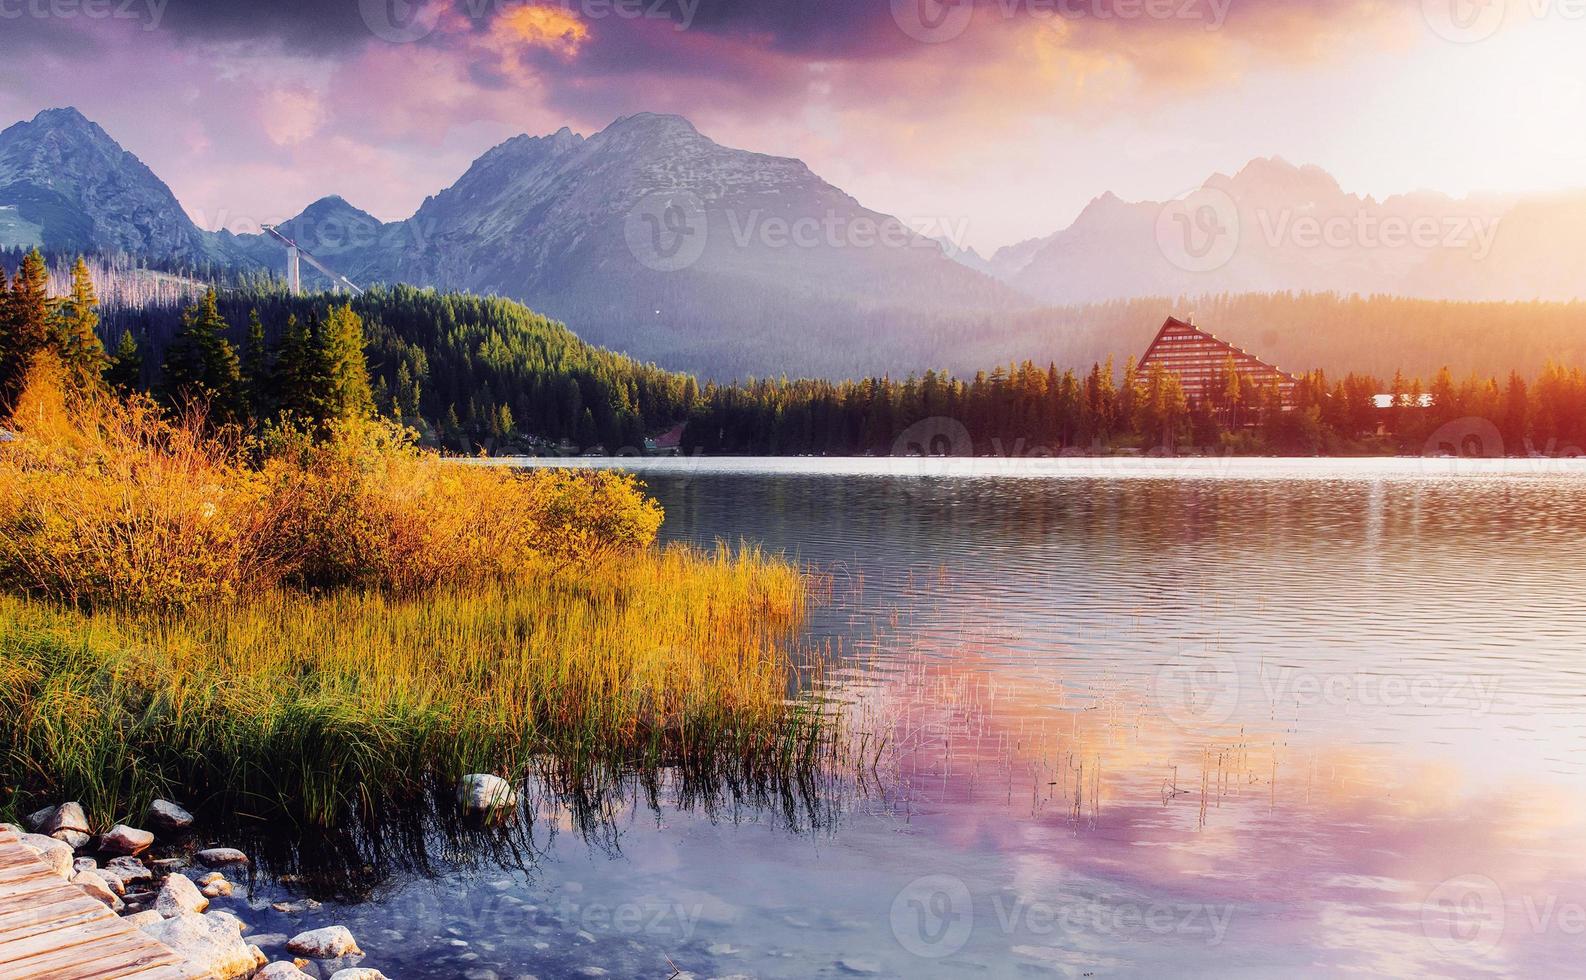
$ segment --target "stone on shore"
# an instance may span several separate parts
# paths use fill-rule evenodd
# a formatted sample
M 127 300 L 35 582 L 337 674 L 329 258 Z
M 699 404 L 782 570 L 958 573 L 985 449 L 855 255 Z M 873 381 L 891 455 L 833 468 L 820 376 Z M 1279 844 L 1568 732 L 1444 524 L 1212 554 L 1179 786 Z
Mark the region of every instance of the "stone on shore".
M 517 793 L 510 783 L 500 777 L 490 774 L 472 774 L 462 777 L 458 787 L 458 802 L 464 811 L 473 815 L 487 815 L 515 807 L 517 803 Z
M 163 917 L 156 911 L 151 909 L 124 916 L 124 920 L 137 928 L 142 929 L 146 927 L 163 921 Z
M 70 880 L 91 897 L 96 899 L 118 912 L 125 907 L 120 897 L 115 893 L 104 878 L 95 871 L 85 870 L 76 873 Z
M 39 832 L 67 844 L 75 849 L 87 845 L 91 839 L 87 817 L 79 803 L 74 801 L 61 804 L 43 821 Z
M 147 815 L 147 822 L 158 830 L 169 832 L 178 832 L 186 829 L 194 823 L 194 816 L 179 805 L 163 799 L 157 799 L 150 804 Z
M 110 859 L 101 871 L 115 875 L 125 884 L 129 884 L 153 880 L 153 872 L 141 861 L 134 857 L 124 856 Z
M 154 835 L 150 832 L 130 827 L 124 824 L 117 824 L 100 837 L 100 849 L 107 853 L 125 856 L 137 855 L 148 849 L 154 842 Z
M 198 884 L 202 893 L 208 898 L 228 897 L 233 894 L 234 886 L 219 872 L 210 872 L 198 878 Z
M 179 874 L 172 874 L 165 879 L 155 903 L 156 910 L 165 918 L 174 918 L 181 915 L 202 913 L 209 906 L 209 901 L 189 879 Z
M 73 866 L 74 874 L 83 871 L 95 871 L 99 870 L 97 861 L 93 858 L 79 857 L 74 859 Z
M 210 976 L 224 980 L 250 976 L 268 961 L 260 950 L 243 942 L 234 923 L 218 917 L 191 913 L 182 913 L 142 927 L 143 931 L 184 957 L 191 965 L 209 971 Z
M 233 848 L 217 847 L 198 851 L 194 857 L 201 863 L 210 867 L 220 867 L 246 865 L 250 862 L 248 858 L 242 851 Z
M 61 877 L 69 880 L 73 873 L 74 854 L 71 846 L 54 838 L 40 834 L 25 834 L 20 837 L 20 842 L 32 850 Z
M 54 806 L 48 806 L 35 811 L 23 817 L 23 822 L 30 832 L 39 833 L 58 808 Z
M 309 980 L 310 975 L 305 973 L 292 963 L 278 961 L 269 964 L 256 974 L 254 980 Z
M 301 933 L 288 940 L 287 948 L 290 952 L 315 959 L 325 960 L 351 955 L 362 955 L 362 951 L 357 945 L 350 931 L 342 926 L 331 926 Z
M 355 967 L 338 970 L 330 976 L 330 980 L 389 980 L 386 976 L 377 969 L 362 967 Z

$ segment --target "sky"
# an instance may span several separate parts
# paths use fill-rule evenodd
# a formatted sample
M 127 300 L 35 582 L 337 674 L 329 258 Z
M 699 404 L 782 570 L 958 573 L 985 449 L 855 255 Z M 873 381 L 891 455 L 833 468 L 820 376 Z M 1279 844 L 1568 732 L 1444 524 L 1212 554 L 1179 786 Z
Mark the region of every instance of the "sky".
M 64 104 L 78 107 L 161 176 L 201 227 L 246 230 L 294 215 L 315 199 L 334 192 L 386 221 L 407 217 L 487 148 L 517 133 L 596 132 L 621 114 L 676 111 L 721 144 L 797 158 L 866 205 L 986 251 L 1065 227 L 1089 200 L 1109 190 L 1127 199 L 1170 199 L 1262 155 L 1323 166 L 1349 191 L 1380 196 L 1425 188 L 1449 193 L 1542 191 L 1586 185 L 1586 0 L 415 0 L 0 0 L 0 125 Z

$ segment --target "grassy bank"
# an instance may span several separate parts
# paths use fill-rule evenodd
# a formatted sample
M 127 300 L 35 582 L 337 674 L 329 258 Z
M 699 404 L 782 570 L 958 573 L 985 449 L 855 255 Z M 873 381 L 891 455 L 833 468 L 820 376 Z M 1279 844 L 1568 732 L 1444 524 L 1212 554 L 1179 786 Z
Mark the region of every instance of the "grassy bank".
M 137 815 L 155 794 L 250 813 L 330 824 L 422 793 L 465 772 L 521 773 L 544 755 L 650 767 L 722 758 L 745 774 L 807 765 L 819 738 L 817 719 L 789 700 L 788 636 L 803 616 L 807 583 L 797 568 L 758 552 L 655 547 L 660 511 L 628 477 L 586 473 L 517 473 L 452 464 L 416 450 L 387 429 L 359 424 L 317 440 L 287 433 L 254 443 L 162 417 L 150 404 L 66 396 L 46 373 L 31 383 L 10 425 L 23 436 L 0 451 L 0 714 L 0 813 L 73 797 L 101 819 Z

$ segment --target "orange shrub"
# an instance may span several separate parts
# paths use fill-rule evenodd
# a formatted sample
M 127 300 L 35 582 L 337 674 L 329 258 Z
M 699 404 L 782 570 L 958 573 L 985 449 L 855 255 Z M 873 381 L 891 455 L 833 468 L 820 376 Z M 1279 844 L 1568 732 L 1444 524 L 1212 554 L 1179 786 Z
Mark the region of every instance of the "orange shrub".
M 197 419 L 170 421 L 146 398 L 81 397 L 65 391 L 58 363 L 46 360 L 35 366 L 10 424 L 22 438 L 0 445 L 0 587 L 83 603 L 170 606 L 223 598 L 284 583 L 313 588 L 351 586 L 409 593 L 449 583 L 477 583 L 508 577 L 538 564 L 594 563 L 651 546 L 663 517 L 632 477 L 602 472 L 517 471 L 448 461 L 414 446 L 410 430 L 377 419 L 341 423 L 322 442 L 286 428 L 273 431 L 259 444 L 245 444 L 234 434 L 208 432 Z

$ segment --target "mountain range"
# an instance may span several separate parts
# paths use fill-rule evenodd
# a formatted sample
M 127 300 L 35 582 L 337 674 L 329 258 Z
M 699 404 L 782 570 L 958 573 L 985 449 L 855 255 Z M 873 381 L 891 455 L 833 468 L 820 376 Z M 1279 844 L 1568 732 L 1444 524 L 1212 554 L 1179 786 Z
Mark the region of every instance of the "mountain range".
M 1274 159 L 1256 160 L 1232 176 L 1215 175 L 1178 201 L 1127 202 L 1109 193 L 1096 198 L 1064 230 L 982 255 L 911 231 L 896 218 L 867 208 L 798 161 L 719 145 L 681 117 L 644 113 L 619 119 L 598 133 L 514 137 L 487 151 L 451 186 L 428 198 L 409 219 L 385 223 L 338 196 L 323 197 L 278 228 L 331 267 L 359 284 L 403 282 L 513 297 L 568 323 L 587 340 L 677 369 L 722 378 L 778 374 L 841 377 L 939 367 L 959 368 L 963 348 L 1012 359 L 1028 352 L 997 349 L 999 331 L 1028 339 L 1033 321 L 1059 331 L 1067 318 L 1052 307 L 1138 298 L 1286 291 L 1380 294 L 1446 299 L 1574 299 L 1586 291 L 1586 193 L 1462 198 L 1420 193 L 1377 199 L 1346 193 L 1327 172 Z M 41 246 L 50 251 L 124 253 L 188 267 L 283 271 L 284 250 L 268 236 L 200 230 L 160 178 L 96 124 L 67 108 L 47 110 L 0 132 L 0 246 Z

